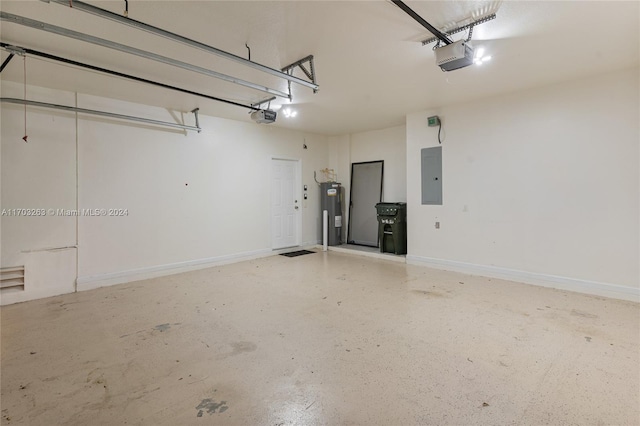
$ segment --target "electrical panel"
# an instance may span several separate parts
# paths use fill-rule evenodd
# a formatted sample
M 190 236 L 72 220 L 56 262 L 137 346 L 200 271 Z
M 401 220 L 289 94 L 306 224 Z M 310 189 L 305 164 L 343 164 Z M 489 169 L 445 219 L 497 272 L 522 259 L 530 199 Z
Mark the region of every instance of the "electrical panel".
M 421 175 L 422 205 L 443 205 L 442 176 L 442 147 L 432 147 L 421 149 Z

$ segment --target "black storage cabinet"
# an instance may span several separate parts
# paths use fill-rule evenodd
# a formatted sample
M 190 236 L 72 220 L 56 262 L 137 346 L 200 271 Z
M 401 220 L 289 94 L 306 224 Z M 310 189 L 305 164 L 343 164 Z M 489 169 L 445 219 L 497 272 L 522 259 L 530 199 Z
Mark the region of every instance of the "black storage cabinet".
M 407 249 L 406 209 L 406 203 L 400 202 L 394 203 L 385 202 L 376 204 L 377 216 L 379 225 L 378 236 L 380 251 L 382 253 L 407 254 Z

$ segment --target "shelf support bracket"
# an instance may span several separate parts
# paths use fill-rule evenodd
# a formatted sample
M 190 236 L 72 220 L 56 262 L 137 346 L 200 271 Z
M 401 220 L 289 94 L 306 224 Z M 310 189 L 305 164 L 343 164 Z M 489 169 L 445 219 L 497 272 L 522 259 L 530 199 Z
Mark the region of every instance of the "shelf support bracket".
M 308 56 L 282 68 L 282 72 L 292 75 L 296 67 L 300 68 L 307 78 L 310 80 L 314 87 L 313 92 L 317 94 L 318 88 L 314 66 L 314 58 L 312 54 Z M 289 93 L 291 97 L 290 83 L 289 85 Z M 305 64 L 308 64 L 308 68 L 307 68 Z
M 195 126 L 197 129 L 197 133 L 199 133 L 201 132 L 201 128 L 199 122 L 199 117 L 198 112 L 199 114 L 199 108 L 196 108 L 191 111 L 194 115 L 195 119 Z

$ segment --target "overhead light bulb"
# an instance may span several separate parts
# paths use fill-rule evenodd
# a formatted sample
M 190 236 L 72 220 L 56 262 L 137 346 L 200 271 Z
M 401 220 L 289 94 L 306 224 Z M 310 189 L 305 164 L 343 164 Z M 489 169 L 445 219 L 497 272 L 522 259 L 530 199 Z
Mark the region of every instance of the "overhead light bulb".
M 287 107 L 282 110 L 283 115 L 287 118 L 292 118 L 297 116 L 297 111 L 293 110 L 292 109 Z
M 479 47 L 476 51 L 474 56 L 474 60 L 473 62 L 477 65 L 482 65 L 483 63 L 491 60 L 491 56 L 484 56 L 485 50 L 483 47 Z

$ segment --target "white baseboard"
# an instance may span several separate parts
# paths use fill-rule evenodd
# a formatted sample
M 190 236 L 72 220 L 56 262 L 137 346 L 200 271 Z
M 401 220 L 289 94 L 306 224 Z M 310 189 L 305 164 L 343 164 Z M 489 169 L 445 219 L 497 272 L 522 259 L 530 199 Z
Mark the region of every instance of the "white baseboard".
M 408 264 L 420 265 L 438 269 L 453 271 L 482 276 L 502 279 L 569 291 L 583 293 L 636 302 L 640 302 L 640 288 L 636 288 L 612 284 L 589 281 L 571 278 L 535 273 L 492 266 L 479 265 L 455 261 L 423 257 L 412 255 L 407 255 L 406 260 Z
M 280 251 L 268 249 L 263 249 L 254 251 L 214 257 L 174 263 L 119 272 L 90 276 L 77 277 L 77 291 L 89 290 L 101 287 L 148 279 L 222 265 L 260 258 L 270 256 Z
M 328 251 L 333 251 L 347 254 L 360 256 L 373 258 L 390 261 L 402 263 L 406 263 L 406 259 L 404 255 L 396 255 L 389 253 L 372 252 L 366 251 L 361 251 L 356 249 L 350 248 L 346 248 L 339 246 L 328 246 Z M 324 247 L 320 244 L 319 248 L 321 249 Z
M 278 250 L 264 249 L 216 257 L 200 259 L 131 270 L 91 276 L 78 277 L 77 282 L 77 291 L 83 291 L 97 288 L 170 275 L 227 264 L 234 263 L 275 255 L 289 251 L 293 248 L 287 248 Z M 308 248 L 317 246 L 317 241 L 303 243 L 299 248 Z

